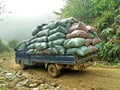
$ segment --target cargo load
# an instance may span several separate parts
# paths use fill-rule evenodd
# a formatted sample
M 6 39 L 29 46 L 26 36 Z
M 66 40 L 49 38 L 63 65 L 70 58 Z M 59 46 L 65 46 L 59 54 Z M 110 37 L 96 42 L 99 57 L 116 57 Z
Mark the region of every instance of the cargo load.
M 84 56 L 95 52 L 99 49 L 99 44 L 101 40 L 96 32 L 96 30 L 93 26 L 87 25 L 84 22 L 80 21 L 75 20 L 77 19 L 71 18 L 65 18 L 65 19 L 53 21 L 46 24 L 42 24 L 38 26 L 37 27 L 37 28 L 33 30 L 32 35 L 33 35 L 32 39 L 29 40 L 29 45 L 27 46 L 28 50 L 27 53 L 30 54 L 63 54 L 61 55 L 68 54 L 76 54 L 80 56 Z

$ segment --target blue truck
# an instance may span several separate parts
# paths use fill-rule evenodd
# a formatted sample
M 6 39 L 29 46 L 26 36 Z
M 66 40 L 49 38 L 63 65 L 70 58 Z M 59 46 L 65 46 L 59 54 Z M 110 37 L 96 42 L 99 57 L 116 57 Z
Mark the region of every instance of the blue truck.
M 94 58 L 98 57 L 97 56 L 97 54 L 95 53 L 93 53 L 89 55 L 82 57 L 74 54 L 58 55 L 59 54 L 55 55 L 51 55 L 35 54 L 29 54 L 27 53 L 27 49 L 28 41 L 24 41 L 20 43 L 16 49 L 15 47 L 15 62 L 21 66 L 21 70 L 22 68 L 23 70 L 27 68 L 25 67 L 32 66 L 38 64 L 46 66 L 44 67 L 47 68 L 49 75 L 53 77 L 57 77 L 61 74 L 61 70 L 67 68 L 65 69 L 77 70 L 81 70 L 86 68 L 87 67 L 91 66 L 94 62 Z

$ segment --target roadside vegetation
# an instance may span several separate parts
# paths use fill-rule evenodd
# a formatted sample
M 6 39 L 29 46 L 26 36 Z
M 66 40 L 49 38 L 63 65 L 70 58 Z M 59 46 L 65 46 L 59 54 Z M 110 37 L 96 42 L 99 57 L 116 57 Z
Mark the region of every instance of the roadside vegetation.
M 3 58 L 4 59 L 8 57 L 12 57 L 14 54 L 14 48 L 18 45 L 19 41 L 20 40 L 14 39 L 13 39 L 7 42 L 9 43 L 5 44 L 4 44 L 2 40 L 0 38 L 0 58 Z
M 100 49 L 98 55 L 99 53 L 100 60 L 104 62 L 109 62 L 107 63 L 113 64 L 120 63 L 120 4 L 120 0 L 64 0 L 66 1 L 66 5 L 62 8 L 60 12 L 54 12 L 55 14 L 59 16 L 59 18 L 73 17 L 90 25 L 95 26 L 98 31 L 97 31 L 99 35 L 102 40 Z

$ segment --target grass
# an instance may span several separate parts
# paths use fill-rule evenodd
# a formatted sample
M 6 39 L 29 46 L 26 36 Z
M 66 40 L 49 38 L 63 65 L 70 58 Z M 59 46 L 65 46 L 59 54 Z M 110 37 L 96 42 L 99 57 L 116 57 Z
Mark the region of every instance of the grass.
M 14 55 L 15 54 L 13 50 L 9 51 L 11 52 L 5 52 L 1 54 L 0 53 L 0 58 L 4 59 L 7 58 L 12 58 Z
M 119 63 L 109 64 L 111 63 L 97 61 L 96 63 L 97 64 L 93 66 L 97 67 L 108 68 L 120 68 L 120 61 Z

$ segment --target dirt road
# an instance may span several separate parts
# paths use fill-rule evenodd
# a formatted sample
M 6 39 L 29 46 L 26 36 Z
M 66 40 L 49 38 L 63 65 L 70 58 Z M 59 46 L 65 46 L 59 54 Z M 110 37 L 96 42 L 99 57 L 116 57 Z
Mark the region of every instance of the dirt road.
M 63 71 L 61 76 L 57 78 L 52 78 L 48 75 L 47 70 L 42 67 L 31 67 L 24 71 L 20 70 L 20 69 L 19 65 L 15 64 L 14 59 L 10 59 L 12 60 L 7 60 L 3 61 L 3 65 L 2 63 L 3 68 L 8 70 L 11 71 L 16 72 L 20 71 L 25 74 L 29 76 L 27 77 L 32 77 L 38 79 L 36 78 L 41 77 L 48 81 L 52 83 L 53 82 L 55 82 L 59 84 L 62 88 L 59 90 L 120 90 L 120 69 L 114 68 L 106 68 L 94 67 L 90 67 L 82 72 L 81 72 L 66 70 Z

